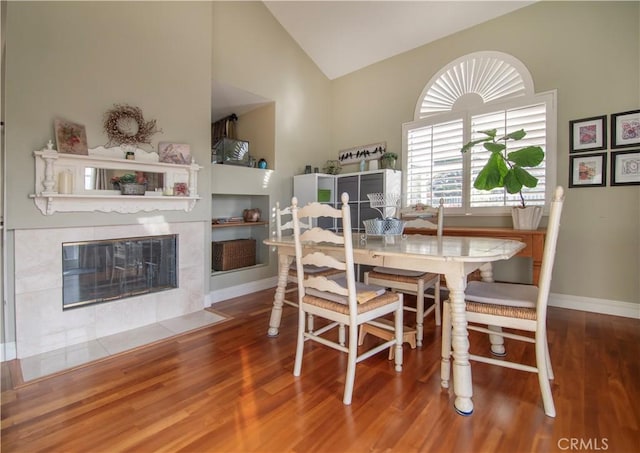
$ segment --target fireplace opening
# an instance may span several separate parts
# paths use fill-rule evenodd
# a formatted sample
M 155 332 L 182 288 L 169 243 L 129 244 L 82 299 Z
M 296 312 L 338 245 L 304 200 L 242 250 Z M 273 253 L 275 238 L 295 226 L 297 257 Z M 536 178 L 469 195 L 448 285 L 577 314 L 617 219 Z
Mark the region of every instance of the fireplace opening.
M 63 310 L 166 290 L 178 287 L 177 271 L 177 235 L 158 236 L 64 243 L 62 245 L 63 299 Z

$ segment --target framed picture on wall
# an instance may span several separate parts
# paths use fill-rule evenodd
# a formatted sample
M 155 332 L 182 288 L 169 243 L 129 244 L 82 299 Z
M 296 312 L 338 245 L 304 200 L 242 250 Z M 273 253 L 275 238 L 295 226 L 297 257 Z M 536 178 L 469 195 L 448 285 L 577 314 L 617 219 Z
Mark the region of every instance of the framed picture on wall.
M 617 151 L 611 153 L 611 186 L 632 185 L 640 185 L 640 149 L 635 150 Z
M 57 117 L 54 121 L 54 126 L 57 149 L 57 152 L 81 155 L 88 155 L 88 149 L 86 131 L 84 125 L 71 122 Z
M 570 143 L 570 153 L 583 152 L 589 152 L 591 151 L 605 149 L 607 144 L 607 128 L 606 115 L 594 117 L 570 121 L 569 125 Z
M 163 142 L 159 142 L 158 147 L 159 161 L 165 163 L 169 163 L 186 165 L 191 163 L 190 145 L 186 144 Z
M 386 150 L 386 142 L 378 142 L 380 143 L 375 143 L 342 150 L 339 151 L 338 159 L 341 165 L 344 165 L 357 163 L 363 160 L 367 161 L 370 160 L 378 159 L 383 155 Z
M 606 186 L 606 153 L 596 153 L 598 154 L 570 156 L 570 164 L 569 187 L 599 187 Z
M 634 147 L 640 145 L 640 110 L 634 110 L 636 111 L 631 111 L 613 114 L 611 116 L 611 148 L 617 148 Z

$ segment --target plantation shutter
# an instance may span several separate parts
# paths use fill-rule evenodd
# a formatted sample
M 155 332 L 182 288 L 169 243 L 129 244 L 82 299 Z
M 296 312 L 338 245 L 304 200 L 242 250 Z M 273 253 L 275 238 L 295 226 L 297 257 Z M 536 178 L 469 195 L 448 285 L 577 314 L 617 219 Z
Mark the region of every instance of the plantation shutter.
M 539 179 L 538 185 L 534 188 L 523 187 L 523 195 L 529 205 L 544 205 L 545 197 L 546 145 L 546 103 L 471 116 L 471 122 L 472 140 L 484 137 L 479 131 L 497 129 L 497 137 L 522 129 L 527 132 L 525 138 L 516 142 L 509 142 L 505 154 L 527 146 L 540 146 L 545 152 L 545 162 L 533 169 L 527 169 L 531 174 Z M 470 208 L 501 206 L 515 206 L 521 203 L 519 194 L 508 194 L 503 188 L 498 188 L 491 191 L 479 191 L 473 188 L 473 182 L 491 154 L 480 144 L 471 149 L 470 174 Z
M 407 130 L 406 135 L 407 144 L 406 197 L 407 206 L 419 203 L 430 205 L 437 205 L 440 199 L 444 199 L 444 205 L 448 207 L 461 207 L 463 178 L 462 165 L 463 157 L 460 151 L 463 144 L 463 119 L 457 119 L 452 121 L 412 128 Z

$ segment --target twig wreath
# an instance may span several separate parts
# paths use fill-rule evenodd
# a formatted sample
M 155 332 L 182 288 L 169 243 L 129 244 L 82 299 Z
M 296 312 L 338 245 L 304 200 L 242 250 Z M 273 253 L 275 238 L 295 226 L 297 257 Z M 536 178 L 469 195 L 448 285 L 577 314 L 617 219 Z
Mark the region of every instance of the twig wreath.
M 115 104 L 113 108 L 107 111 L 104 118 L 104 128 L 109 140 L 107 147 L 113 144 L 120 145 L 124 144 L 127 145 L 151 144 L 151 136 L 156 133 L 162 131 L 156 128 L 156 120 L 145 122 L 142 111 L 139 107 L 130 106 L 126 104 Z

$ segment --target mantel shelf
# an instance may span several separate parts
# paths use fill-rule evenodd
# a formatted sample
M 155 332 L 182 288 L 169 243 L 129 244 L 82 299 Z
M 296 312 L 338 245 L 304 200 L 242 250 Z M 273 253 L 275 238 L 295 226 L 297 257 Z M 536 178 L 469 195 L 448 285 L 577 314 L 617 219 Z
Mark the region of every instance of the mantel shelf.
M 202 167 L 193 162 L 189 164 L 178 164 L 158 162 L 158 155 L 154 153 L 141 153 L 145 160 L 129 160 L 124 158 L 124 150 L 119 147 L 106 149 L 102 147 L 89 150 L 89 155 L 78 155 L 58 153 L 49 142 L 48 149 L 34 152 L 36 170 L 35 193 L 29 195 L 34 201 L 37 208 L 45 215 L 51 215 L 57 212 L 107 212 L 128 213 L 176 210 L 191 211 L 200 198 L 197 192 L 197 174 Z M 149 190 L 146 195 L 122 195 L 118 190 L 100 190 L 84 188 L 85 172 L 86 167 L 97 169 L 112 169 L 133 172 L 162 173 L 165 188 L 173 189 L 175 183 L 185 184 L 190 196 L 165 196 Z M 69 185 L 62 185 L 63 178 Z
M 191 211 L 199 197 L 181 196 L 152 196 L 122 195 L 114 191 L 113 195 L 98 194 L 94 195 L 78 194 L 33 194 L 29 195 L 43 214 L 51 215 L 57 212 L 82 212 L 91 211 L 124 213 L 147 212 L 157 210 L 183 210 L 187 212 Z
M 212 224 L 212 228 L 222 228 L 243 227 L 249 227 L 261 225 L 268 225 L 268 222 L 264 221 L 260 221 L 256 222 L 231 222 L 219 224 Z

